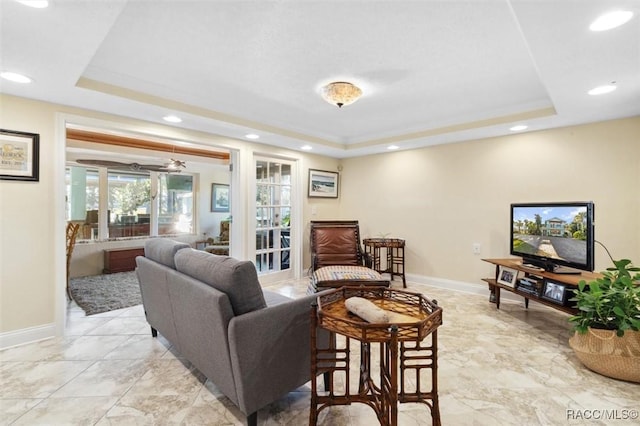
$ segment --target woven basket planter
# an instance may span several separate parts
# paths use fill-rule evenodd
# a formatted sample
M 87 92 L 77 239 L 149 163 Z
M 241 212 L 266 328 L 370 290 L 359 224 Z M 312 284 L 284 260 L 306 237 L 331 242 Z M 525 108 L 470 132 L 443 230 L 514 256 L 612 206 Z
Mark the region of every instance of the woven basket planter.
M 640 331 L 626 331 L 623 337 L 617 337 L 616 331 L 589 328 L 586 334 L 575 333 L 569 340 L 569 344 L 582 363 L 588 368 L 602 375 L 622 380 L 640 383 Z

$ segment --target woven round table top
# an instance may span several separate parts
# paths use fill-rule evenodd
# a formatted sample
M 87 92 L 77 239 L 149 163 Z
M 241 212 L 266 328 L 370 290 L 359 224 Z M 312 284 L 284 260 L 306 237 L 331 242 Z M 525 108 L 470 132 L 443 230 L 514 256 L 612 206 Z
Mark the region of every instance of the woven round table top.
M 328 330 L 365 342 L 374 342 L 387 341 L 391 339 L 392 327 L 397 329 L 398 341 L 420 341 L 439 327 L 442 323 L 442 310 L 435 301 L 428 300 L 424 295 L 403 290 L 377 287 L 343 287 L 318 296 L 318 315 L 319 325 Z M 390 323 L 370 323 L 348 311 L 344 302 L 350 297 L 359 297 L 366 298 L 380 308 L 396 314 Z

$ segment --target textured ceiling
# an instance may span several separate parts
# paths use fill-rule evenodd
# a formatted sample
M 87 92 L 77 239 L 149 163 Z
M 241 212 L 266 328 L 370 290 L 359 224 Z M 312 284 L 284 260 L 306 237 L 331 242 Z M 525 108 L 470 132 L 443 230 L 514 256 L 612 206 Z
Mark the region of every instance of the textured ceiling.
M 375 1 L 53 1 L 50 9 L 31 9 L 11 0 L 0 0 L 2 68 L 20 71 L 35 78 L 28 87 L 1 81 L 1 92 L 158 122 L 169 112 L 184 118 L 178 126 L 242 139 L 247 132 L 260 134 L 259 142 L 294 149 L 309 144 L 315 153 L 341 157 L 383 152 L 391 142 L 403 149 L 507 134 L 512 124 L 529 124 L 528 131 L 631 116 L 640 114 L 640 2 L 626 1 Z M 325 102 L 317 92 L 324 83 L 346 79 L 359 85 L 365 94 L 358 102 L 340 109 Z M 620 8 L 633 10 L 637 15 L 625 26 L 603 33 L 590 32 L 588 26 L 600 13 Z M 614 81 L 619 90 L 600 98 L 586 95 L 588 89 Z

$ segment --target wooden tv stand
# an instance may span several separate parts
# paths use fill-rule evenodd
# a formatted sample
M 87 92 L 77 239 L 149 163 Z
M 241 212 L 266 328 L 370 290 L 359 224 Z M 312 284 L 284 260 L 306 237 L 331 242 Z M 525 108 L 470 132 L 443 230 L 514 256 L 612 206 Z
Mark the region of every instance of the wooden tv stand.
M 483 278 L 482 280 L 488 283 L 491 294 L 495 296 L 496 307 L 499 309 L 500 305 L 500 293 L 502 289 L 523 297 L 527 308 L 530 299 L 549 307 L 571 314 L 575 314 L 579 311 L 569 302 L 565 301 L 573 296 L 569 293 L 576 289 L 580 281 L 584 280 L 588 282 L 602 276 L 600 274 L 588 272 L 583 272 L 579 274 L 558 274 L 524 266 L 520 258 L 509 258 L 505 259 L 481 259 L 496 266 L 494 278 Z M 542 282 L 542 292 L 548 281 L 564 286 L 566 292 L 570 292 L 564 297 L 564 303 L 555 302 L 548 298 L 543 298 L 542 293 L 534 294 L 519 290 L 517 286 L 512 287 L 508 285 L 498 282 L 498 279 L 501 267 L 506 267 L 524 274 L 524 277 Z

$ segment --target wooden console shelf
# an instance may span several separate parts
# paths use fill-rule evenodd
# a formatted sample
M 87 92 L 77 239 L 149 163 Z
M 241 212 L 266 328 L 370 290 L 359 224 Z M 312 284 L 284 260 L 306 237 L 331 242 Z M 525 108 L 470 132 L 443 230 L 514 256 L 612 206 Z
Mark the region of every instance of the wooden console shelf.
M 499 309 L 500 305 L 500 293 L 502 289 L 523 297 L 527 308 L 530 299 L 547 306 L 571 314 L 577 314 L 577 309 L 568 301 L 572 296 L 572 290 L 576 289 L 580 281 L 584 280 L 588 282 L 602 276 L 600 274 L 588 272 L 583 272 L 579 274 L 558 274 L 532 268 L 523 265 L 521 259 L 517 258 L 510 258 L 506 259 L 481 259 L 496 266 L 494 278 L 483 278 L 482 281 L 485 281 L 489 286 L 491 293 L 495 298 L 496 307 Z M 498 282 L 499 275 L 501 267 L 511 269 L 523 273 L 525 278 L 529 278 L 537 282 L 541 285 L 540 292 L 537 294 L 519 290 L 517 283 L 514 287 Z M 563 288 L 566 293 L 562 296 L 562 300 L 555 301 L 551 298 L 542 296 L 549 282 L 557 287 Z
M 136 266 L 135 258 L 138 256 L 144 256 L 144 248 L 140 247 L 131 247 L 129 248 L 105 249 L 104 252 L 104 266 L 103 273 L 108 274 L 119 272 L 131 271 L 135 270 Z

